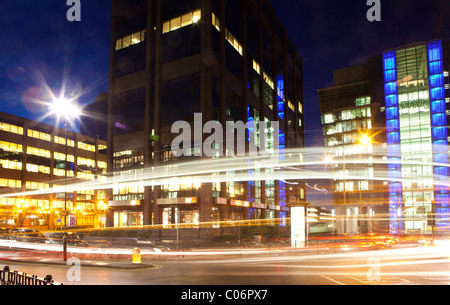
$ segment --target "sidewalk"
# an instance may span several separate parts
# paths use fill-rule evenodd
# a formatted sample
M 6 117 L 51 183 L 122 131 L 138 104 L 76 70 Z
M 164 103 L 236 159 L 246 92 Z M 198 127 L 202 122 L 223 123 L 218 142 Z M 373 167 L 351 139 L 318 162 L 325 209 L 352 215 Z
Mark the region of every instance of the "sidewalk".
M 48 259 L 44 258 L 40 259 L 14 258 L 6 258 L 0 257 L 0 264 L 4 265 L 13 264 L 31 264 L 50 265 L 54 265 L 71 267 L 79 263 L 81 267 L 109 268 L 118 269 L 138 270 L 158 268 L 161 267 L 150 263 L 143 262 L 139 264 L 134 264 L 130 261 L 123 260 L 121 261 L 114 261 L 86 260 L 73 260 L 69 257 L 67 263 L 62 259 Z

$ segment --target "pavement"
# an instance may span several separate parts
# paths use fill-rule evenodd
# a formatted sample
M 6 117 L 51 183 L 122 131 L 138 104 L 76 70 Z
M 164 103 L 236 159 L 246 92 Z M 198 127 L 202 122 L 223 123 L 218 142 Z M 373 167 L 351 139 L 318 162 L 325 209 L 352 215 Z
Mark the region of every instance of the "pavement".
M 78 265 L 82 267 L 110 268 L 117 269 L 125 269 L 132 270 L 147 269 L 158 268 L 161 267 L 147 262 L 135 263 L 130 262 L 132 261 L 120 260 L 115 261 L 111 260 L 80 260 L 76 258 L 74 259 L 69 257 L 67 262 L 62 259 L 54 259 L 42 258 L 38 259 L 16 258 L 8 258 L 0 257 L 0 265 L 17 264 L 30 264 L 37 265 L 35 264 L 43 265 L 66 266 L 70 267 Z

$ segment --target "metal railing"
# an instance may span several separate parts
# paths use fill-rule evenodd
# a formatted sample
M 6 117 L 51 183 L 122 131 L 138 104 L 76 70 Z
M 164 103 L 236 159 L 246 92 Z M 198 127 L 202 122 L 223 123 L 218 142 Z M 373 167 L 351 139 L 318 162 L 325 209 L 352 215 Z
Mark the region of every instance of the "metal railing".
M 63 285 L 60 283 L 54 282 L 51 275 L 47 275 L 45 278 L 41 278 L 34 275 L 28 275 L 27 273 L 23 273 L 16 271 L 11 271 L 9 266 L 5 266 L 3 270 L 0 270 L 0 285 Z

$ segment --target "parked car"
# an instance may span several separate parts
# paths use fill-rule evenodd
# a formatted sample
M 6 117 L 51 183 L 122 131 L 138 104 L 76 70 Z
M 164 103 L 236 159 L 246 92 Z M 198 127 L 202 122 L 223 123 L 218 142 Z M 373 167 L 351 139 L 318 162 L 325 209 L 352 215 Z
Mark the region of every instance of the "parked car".
M 83 240 L 74 232 L 67 232 L 67 245 L 72 246 L 76 246 L 87 247 L 88 243 L 84 240 Z M 48 234 L 48 237 L 45 242 L 47 244 L 63 244 L 64 232 L 56 232 Z
M 46 239 L 45 237 L 39 230 L 27 228 L 15 228 L 11 230 L 9 239 L 12 240 L 24 242 L 43 243 L 44 243 Z

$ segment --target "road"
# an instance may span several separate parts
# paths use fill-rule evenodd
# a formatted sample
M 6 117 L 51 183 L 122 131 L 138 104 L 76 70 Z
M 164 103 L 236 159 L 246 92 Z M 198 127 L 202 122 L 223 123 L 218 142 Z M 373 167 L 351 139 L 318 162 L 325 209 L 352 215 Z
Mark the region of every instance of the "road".
M 181 259 L 174 257 L 162 260 L 152 260 L 153 268 L 130 270 L 117 268 L 87 267 L 82 265 L 79 269 L 69 266 L 42 265 L 30 263 L 0 262 L 0 268 L 7 264 L 11 269 L 43 277 L 48 274 L 52 275 L 55 281 L 70 285 L 450 285 L 450 249 L 449 245 L 430 247 L 420 247 L 370 251 L 345 252 L 330 254 L 313 254 L 295 255 L 280 253 L 263 256 L 259 255 L 240 257 L 216 257 L 212 254 L 203 258 L 199 257 L 195 259 Z M 148 262 L 143 259 L 143 263 Z

